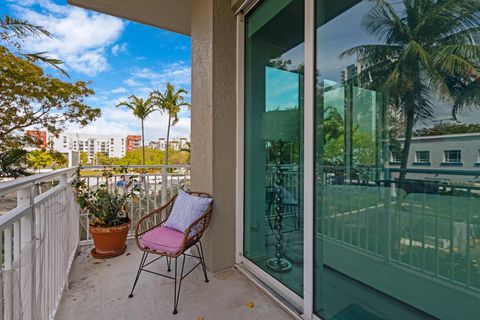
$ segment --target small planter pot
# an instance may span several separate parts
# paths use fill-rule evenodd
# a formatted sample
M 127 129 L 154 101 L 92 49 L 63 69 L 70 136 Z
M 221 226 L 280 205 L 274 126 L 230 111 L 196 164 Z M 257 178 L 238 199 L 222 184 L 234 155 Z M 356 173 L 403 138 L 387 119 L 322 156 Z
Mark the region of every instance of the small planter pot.
M 120 225 L 111 227 L 105 227 L 89 226 L 89 230 L 94 242 L 95 247 L 91 251 L 91 255 L 95 258 L 103 259 L 115 257 L 120 255 L 124 253 L 126 249 L 126 241 L 127 237 L 130 227 L 130 221 Z

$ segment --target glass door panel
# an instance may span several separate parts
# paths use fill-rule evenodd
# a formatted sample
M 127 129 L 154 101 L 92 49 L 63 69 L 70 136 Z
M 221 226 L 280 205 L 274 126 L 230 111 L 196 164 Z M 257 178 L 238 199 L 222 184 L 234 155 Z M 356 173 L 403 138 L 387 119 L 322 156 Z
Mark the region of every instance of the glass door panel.
M 480 139 L 469 131 L 478 125 L 480 111 L 471 108 L 479 99 L 478 80 L 453 65 L 448 70 L 436 63 L 441 57 L 438 50 L 447 50 L 453 46 L 466 50 L 479 37 L 462 24 L 479 27 L 478 15 L 470 19 L 470 11 L 457 7 L 449 7 L 448 15 L 442 1 L 338 1 L 316 0 L 315 201 L 315 313 L 325 319 L 476 319 L 480 313 L 479 229 L 480 186 L 475 165 L 479 160 Z M 477 50 L 465 54 L 457 50 L 451 58 L 467 60 L 478 68 L 479 55 Z M 452 105 L 460 100 L 466 107 L 459 114 L 464 124 L 443 117 L 452 113 Z M 440 20 L 448 22 L 451 16 L 458 23 L 458 29 L 439 30 Z M 449 87 L 450 92 L 437 89 L 440 82 Z M 435 27 L 426 27 L 429 21 L 435 21 Z M 476 87 L 475 93 L 465 89 Z M 418 55 L 421 49 L 426 55 Z
M 299 295 L 303 295 L 303 99 L 304 83 L 303 78 L 304 56 L 304 0 L 265 0 L 246 17 L 245 71 L 245 143 L 244 256 Z

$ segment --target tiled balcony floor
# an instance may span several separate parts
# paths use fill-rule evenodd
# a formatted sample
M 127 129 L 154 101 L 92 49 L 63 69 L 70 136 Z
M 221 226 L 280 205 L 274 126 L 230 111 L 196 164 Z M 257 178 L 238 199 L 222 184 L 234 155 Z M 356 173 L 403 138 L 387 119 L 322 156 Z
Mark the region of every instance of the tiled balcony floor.
M 88 252 L 89 247 L 81 247 L 79 255 L 75 258 L 73 268 L 70 274 L 70 288 L 65 292 L 57 314 L 57 319 L 62 320 L 89 319 L 104 320 L 132 320 L 139 319 L 143 320 L 190 319 L 218 320 L 255 319 L 292 319 L 286 312 L 257 289 L 238 272 L 234 270 L 216 274 L 209 274 L 210 282 L 205 284 L 201 269 L 197 267 L 182 283 L 180 302 L 177 315 L 172 315 L 173 299 L 173 280 L 143 272 L 135 290 L 135 295 L 131 300 L 127 297 L 131 289 L 141 256 L 141 252 L 135 247 L 133 243 L 129 241 L 127 252 L 119 257 L 106 260 L 93 259 Z M 163 273 L 166 269 L 165 261 L 161 259 L 148 267 L 152 269 Z M 255 306 L 249 308 L 250 302 Z

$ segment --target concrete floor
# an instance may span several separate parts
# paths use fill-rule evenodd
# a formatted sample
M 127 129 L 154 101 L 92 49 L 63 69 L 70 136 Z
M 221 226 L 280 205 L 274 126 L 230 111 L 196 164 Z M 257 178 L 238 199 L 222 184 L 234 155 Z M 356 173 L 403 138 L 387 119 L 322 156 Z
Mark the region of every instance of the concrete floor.
M 64 294 L 57 315 L 56 319 L 63 320 L 87 319 L 144 320 L 190 319 L 194 320 L 279 319 L 292 319 L 286 312 L 257 289 L 237 271 L 233 270 L 215 274 L 209 274 L 210 282 L 205 284 L 200 267 L 193 271 L 182 283 L 178 315 L 172 315 L 173 301 L 173 280 L 143 272 L 139 280 L 132 300 L 127 297 L 130 291 L 140 260 L 141 252 L 129 241 L 127 252 L 119 257 L 106 260 L 93 259 L 89 254 L 88 247 L 82 247 L 74 262 L 70 277 L 70 288 Z M 162 259 L 149 266 L 151 270 L 162 272 L 166 271 L 166 262 Z

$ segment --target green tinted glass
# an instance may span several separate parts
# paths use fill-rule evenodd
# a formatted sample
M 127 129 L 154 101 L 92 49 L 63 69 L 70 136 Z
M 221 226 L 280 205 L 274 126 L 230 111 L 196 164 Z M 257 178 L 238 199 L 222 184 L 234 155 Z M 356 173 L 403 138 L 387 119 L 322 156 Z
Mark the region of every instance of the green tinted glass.
M 316 0 L 316 50 L 315 157 L 315 313 L 325 319 L 478 319 L 480 314 L 480 173 L 477 166 L 480 141 L 480 112 L 477 108 L 480 104 L 478 32 L 480 25 L 480 1 L 338 1 Z
M 244 255 L 259 267 L 267 272 L 298 294 L 303 295 L 303 170 L 303 121 L 304 11 L 303 0 L 265 0 L 246 18 L 245 105 L 245 172 Z

